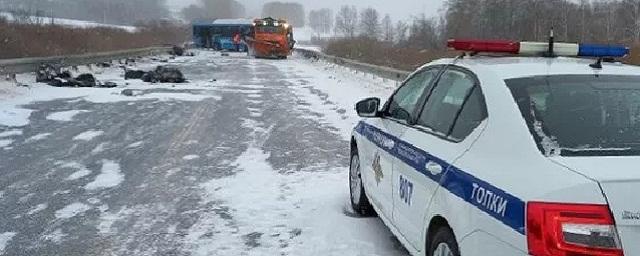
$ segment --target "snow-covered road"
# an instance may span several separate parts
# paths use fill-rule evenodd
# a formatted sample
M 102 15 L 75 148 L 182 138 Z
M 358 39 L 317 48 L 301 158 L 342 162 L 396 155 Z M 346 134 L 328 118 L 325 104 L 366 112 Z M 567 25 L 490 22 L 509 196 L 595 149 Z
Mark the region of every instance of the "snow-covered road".
M 349 135 L 358 118 L 352 109 L 358 99 L 370 96 L 388 97 L 396 83 L 352 72 L 344 68 L 295 57 L 289 60 L 258 60 L 239 55 L 224 57 L 215 52 L 200 51 L 196 57 L 183 57 L 169 61 L 184 71 L 191 83 L 176 85 L 148 85 L 139 81 L 124 81 L 118 68 L 93 70 L 99 79 L 117 82 L 122 87 L 111 89 L 55 88 L 37 84 L 29 88 L 12 88 L 8 83 L 0 82 L 0 255 L 334 255 L 408 255 L 378 218 L 359 218 L 350 211 L 347 178 Z M 139 90 L 139 96 L 130 97 L 119 94 L 125 88 Z M 136 64 L 142 68 L 150 68 L 161 63 L 147 61 Z M 32 82 L 32 74 L 19 75 L 22 82 Z

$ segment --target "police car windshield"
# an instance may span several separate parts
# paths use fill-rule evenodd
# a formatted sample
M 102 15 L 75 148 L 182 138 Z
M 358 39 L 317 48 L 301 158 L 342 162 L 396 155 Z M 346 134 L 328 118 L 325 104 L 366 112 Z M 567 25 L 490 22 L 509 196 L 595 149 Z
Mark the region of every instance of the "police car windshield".
M 506 81 L 533 136 L 541 152 L 548 156 L 607 156 L 640 155 L 640 76 L 588 75 L 557 75 L 511 79 Z

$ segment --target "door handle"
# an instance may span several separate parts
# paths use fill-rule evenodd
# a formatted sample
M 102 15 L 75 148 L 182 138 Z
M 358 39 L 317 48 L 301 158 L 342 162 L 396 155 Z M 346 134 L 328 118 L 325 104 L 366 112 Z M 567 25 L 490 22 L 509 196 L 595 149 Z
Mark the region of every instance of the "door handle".
M 430 172 L 433 175 L 438 175 L 442 173 L 443 169 L 441 165 L 436 163 L 432 161 L 429 161 L 426 165 L 426 170 Z

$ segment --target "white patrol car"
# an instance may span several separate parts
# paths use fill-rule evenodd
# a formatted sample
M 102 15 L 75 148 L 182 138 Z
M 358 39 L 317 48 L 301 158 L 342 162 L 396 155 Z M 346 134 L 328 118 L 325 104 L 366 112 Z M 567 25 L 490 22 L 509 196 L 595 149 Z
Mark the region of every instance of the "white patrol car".
M 474 256 L 528 255 L 543 256 L 640 255 L 640 114 L 640 68 L 608 61 L 608 57 L 620 57 L 629 53 L 626 47 L 558 44 L 549 48 L 546 44 L 502 41 L 450 41 L 449 46 L 462 51 L 515 53 L 548 52 L 552 57 L 463 57 L 432 62 L 415 71 L 380 108 L 380 99 L 370 98 L 357 103 L 356 110 L 364 118 L 354 130 L 351 143 L 350 185 L 352 206 L 359 213 L 370 215 L 377 214 L 413 255 Z M 568 55 L 597 57 L 593 59 L 568 58 Z

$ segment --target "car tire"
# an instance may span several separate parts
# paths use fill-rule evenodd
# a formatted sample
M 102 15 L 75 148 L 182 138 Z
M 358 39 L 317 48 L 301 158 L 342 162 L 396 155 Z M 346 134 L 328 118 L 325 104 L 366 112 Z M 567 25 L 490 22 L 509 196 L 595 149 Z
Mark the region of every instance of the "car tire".
M 433 235 L 431 239 L 430 247 L 427 256 L 460 256 L 458 245 L 452 230 L 448 227 L 444 226 L 439 228 Z
M 349 173 L 350 197 L 351 205 L 354 211 L 359 214 L 363 216 L 375 216 L 375 211 L 372 206 L 368 200 L 363 184 L 362 179 L 359 157 L 357 149 L 352 149 L 351 159 Z

